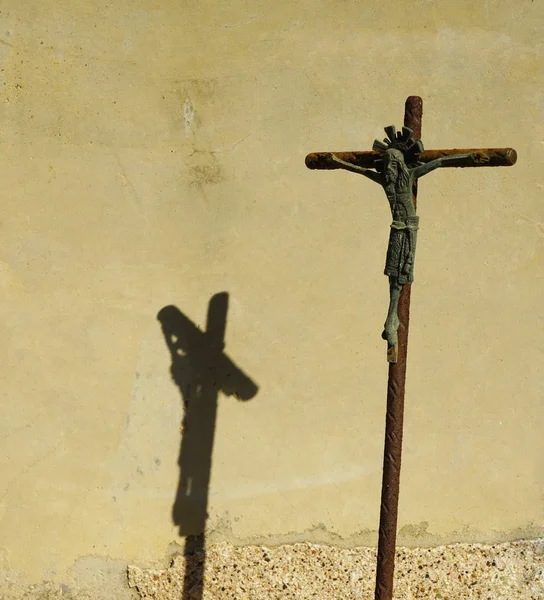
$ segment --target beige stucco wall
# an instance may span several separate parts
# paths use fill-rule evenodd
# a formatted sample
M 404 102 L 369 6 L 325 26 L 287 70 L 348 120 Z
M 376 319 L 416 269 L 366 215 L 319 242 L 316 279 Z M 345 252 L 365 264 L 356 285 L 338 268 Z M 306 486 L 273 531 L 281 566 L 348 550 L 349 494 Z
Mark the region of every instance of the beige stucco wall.
M 520 157 L 514 168 L 439 170 L 420 183 L 418 253 L 413 291 L 400 514 L 402 544 L 501 540 L 541 535 L 543 522 L 542 417 L 542 241 L 543 5 L 538 2 L 487 1 L 250 2 L 4 0 L 0 16 L 0 340 L 2 412 L 0 466 L 0 563 L 13 580 L 29 582 L 60 578 L 82 565 L 91 573 L 112 564 L 159 564 L 178 535 L 170 516 L 177 485 L 182 402 L 169 373 L 170 358 L 156 314 L 170 303 L 203 327 L 209 298 L 223 290 L 230 294 L 225 351 L 260 387 L 249 403 L 220 396 L 210 492 L 210 540 L 237 542 L 323 541 L 349 545 L 376 543 L 387 367 L 381 330 L 388 298 L 383 266 L 390 217 L 383 192 L 367 180 L 345 172 L 307 171 L 303 158 L 310 151 L 368 149 L 385 125 L 402 123 L 404 98 L 415 93 L 424 99 L 423 141 L 426 147 L 513 146 Z

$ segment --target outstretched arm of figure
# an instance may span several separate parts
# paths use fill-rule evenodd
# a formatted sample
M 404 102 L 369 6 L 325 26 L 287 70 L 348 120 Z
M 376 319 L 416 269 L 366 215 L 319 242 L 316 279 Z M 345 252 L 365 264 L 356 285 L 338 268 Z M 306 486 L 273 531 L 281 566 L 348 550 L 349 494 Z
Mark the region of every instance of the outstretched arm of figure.
M 366 169 L 358 166 L 352 163 L 347 162 L 340 159 L 331 153 L 327 153 L 326 157 L 328 161 L 333 163 L 346 170 L 359 174 L 363 175 L 375 182 L 381 184 L 381 179 L 380 174 L 375 171 L 371 169 Z
M 489 162 L 489 157 L 484 154 L 476 152 L 471 153 L 457 154 L 442 157 L 429 162 L 417 167 L 411 171 L 412 177 L 416 179 L 421 177 L 440 167 L 448 166 L 459 161 L 459 159 L 470 158 L 474 164 L 480 164 Z

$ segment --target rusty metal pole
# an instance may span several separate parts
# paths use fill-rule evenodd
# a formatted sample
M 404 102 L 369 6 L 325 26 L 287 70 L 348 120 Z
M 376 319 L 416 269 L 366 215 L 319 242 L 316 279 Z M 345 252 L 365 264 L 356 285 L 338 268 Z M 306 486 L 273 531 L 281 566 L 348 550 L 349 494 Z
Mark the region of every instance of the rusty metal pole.
M 398 331 L 398 358 L 396 363 L 390 363 L 388 377 L 386 424 L 380 517 L 375 597 L 375 600 L 392 600 L 393 594 L 394 569 L 399 492 L 403 429 L 405 384 L 411 284 L 405 284 L 399 298 L 398 314 L 400 325 Z M 410 96 L 405 103 L 404 125 L 415 131 L 412 137 L 416 140 L 421 139 L 422 99 L 416 96 Z M 417 180 L 412 189 L 414 205 L 416 208 Z

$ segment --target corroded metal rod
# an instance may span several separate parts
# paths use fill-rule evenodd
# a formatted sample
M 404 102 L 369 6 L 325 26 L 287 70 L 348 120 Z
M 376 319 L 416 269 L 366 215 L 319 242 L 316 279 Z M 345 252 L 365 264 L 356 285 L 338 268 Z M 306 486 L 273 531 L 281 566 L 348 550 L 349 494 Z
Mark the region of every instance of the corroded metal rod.
M 378 551 L 376 578 L 375 600 L 392 600 L 393 594 L 394 569 L 399 493 L 403 430 L 404 402 L 411 284 L 405 284 L 399 298 L 398 315 L 400 323 L 398 331 L 398 353 L 397 362 L 389 364 L 387 395 L 386 430 L 385 436 Z M 414 131 L 414 139 L 421 139 L 422 99 L 416 96 L 412 96 L 406 99 L 404 124 Z M 412 190 L 414 207 L 416 208 L 417 180 Z
M 477 153 L 489 158 L 488 162 L 475 163 L 468 158 L 461 158 L 452 163 L 448 164 L 448 167 L 466 167 L 513 166 L 517 160 L 517 152 L 512 148 L 465 148 L 463 149 L 452 149 L 424 150 L 419 156 L 419 161 L 428 162 L 446 156 L 457 154 Z M 335 156 L 343 161 L 350 162 L 364 168 L 373 168 L 375 159 L 379 157 L 380 153 L 372 151 L 353 151 L 351 152 L 334 152 Z M 315 152 L 307 155 L 305 160 L 307 168 L 314 169 L 325 169 L 329 170 L 336 169 L 341 167 L 327 159 L 328 153 Z M 414 129 L 414 139 L 419 140 L 419 134 Z

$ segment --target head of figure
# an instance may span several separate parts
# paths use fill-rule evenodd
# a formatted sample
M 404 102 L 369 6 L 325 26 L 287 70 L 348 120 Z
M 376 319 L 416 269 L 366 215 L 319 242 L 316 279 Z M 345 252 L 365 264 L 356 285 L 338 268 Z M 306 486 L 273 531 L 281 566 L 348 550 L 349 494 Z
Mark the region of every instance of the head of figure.
M 409 175 L 408 170 L 404 161 L 404 154 L 399 150 L 390 148 L 384 152 L 383 159 L 384 169 L 384 173 L 387 183 L 400 183 L 407 186 L 409 182 Z
M 386 174 L 386 178 L 390 180 L 396 180 L 398 174 L 399 168 L 399 164 L 404 162 L 404 158 L 402 152 L 398 150 L 394 149 L 389 149 L 384 152 L 383 156 L 384 172 Z

